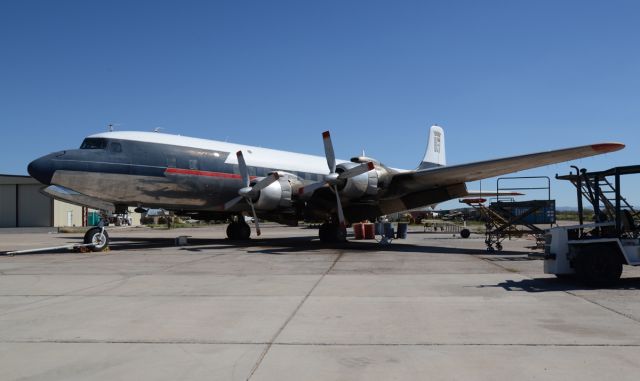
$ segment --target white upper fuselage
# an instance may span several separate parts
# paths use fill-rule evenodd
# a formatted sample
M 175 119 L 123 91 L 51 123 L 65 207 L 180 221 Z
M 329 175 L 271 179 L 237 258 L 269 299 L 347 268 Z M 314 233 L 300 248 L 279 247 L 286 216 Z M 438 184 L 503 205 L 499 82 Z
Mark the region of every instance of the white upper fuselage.
M 323 174 L 329 173 L 326 157 L 284 151 L 212 140 L 154 132 L 124 131 L 114 131 L 90 135 L 89 138 L 107 138 L 180 146 L 213 151 L 232 152 L 224 162 L 228 164 L 237 164 L 237 157 L 234 152 L 242 151 L 248 166 L 253 166 L 283 170 Z M 347 162 L 344 160 L 336 160 L 337 164 Z

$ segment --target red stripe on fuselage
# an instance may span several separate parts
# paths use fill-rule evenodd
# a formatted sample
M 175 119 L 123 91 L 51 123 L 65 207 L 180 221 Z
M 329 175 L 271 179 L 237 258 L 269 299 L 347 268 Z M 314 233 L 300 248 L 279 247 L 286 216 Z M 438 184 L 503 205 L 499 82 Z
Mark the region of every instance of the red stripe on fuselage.
M 188 175 L 198 176 L 213 177 L 235 179 L 239 179 L 242 177 L 237 174 L 224 173 L 220 172 L 214 172 L 197 170 L 174 168 L 167 168 L 165 172 L 166 173 Z M 254 179 L 254 176 L 250 177 Z

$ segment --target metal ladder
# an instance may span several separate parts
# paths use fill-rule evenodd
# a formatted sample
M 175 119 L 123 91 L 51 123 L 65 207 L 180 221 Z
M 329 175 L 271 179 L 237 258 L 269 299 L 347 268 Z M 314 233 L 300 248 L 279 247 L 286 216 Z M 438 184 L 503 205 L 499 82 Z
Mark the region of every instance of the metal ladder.
M 616 190 L 614 186 L 606 177 L 598 178 L 593 178 L 583 174 L 581 178 L 580 184 L 582 188 L 582 193 L 587 200 L 594 206 L 598 201 L 598 206 L 602 205 L 602 209 L 600 210 L 606 214 L 608 220 L 615 220 L 615 196 Z M 620 198 L 621 210 L 627 210 L 631 215 L 636 225 L 638 225 L 640 221 L 640 211 L 636 211 L 626 198 L 622 196 Z M 577 181 L 572 180 L 573 185 L 578 187 Z

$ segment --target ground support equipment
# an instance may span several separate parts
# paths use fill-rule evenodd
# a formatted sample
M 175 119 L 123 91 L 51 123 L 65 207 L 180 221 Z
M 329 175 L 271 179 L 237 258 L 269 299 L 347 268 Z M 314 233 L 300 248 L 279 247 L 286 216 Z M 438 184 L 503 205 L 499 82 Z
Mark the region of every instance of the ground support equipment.
M 602 286 L 610 285 L 619 280 L 624 264 L 634 266 L 640 265 L 640 247 L 638 214 L 621 194 L 621 176 L 640 173 L 640 166 L 614 167 L 606 171 L 590 172 L 573 167 L 577 172 L 555 178 L 569 181 L 576 187 L 578 202 L 579 225 L 556 227 L 546 231 L 545 240 L 544 271 L 560 278 L 576 277 L 589 285 Z M 583 198 L 592 205 L 593 223 L 584 224 L 584 215 Z

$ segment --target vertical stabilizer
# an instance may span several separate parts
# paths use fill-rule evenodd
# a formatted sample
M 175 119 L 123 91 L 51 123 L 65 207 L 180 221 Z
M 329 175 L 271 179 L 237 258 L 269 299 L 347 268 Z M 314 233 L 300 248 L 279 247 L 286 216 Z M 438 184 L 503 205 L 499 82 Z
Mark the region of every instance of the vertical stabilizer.
M 418 169 L 426 169 L 446 165 L 445 143 L 444 130 L 439 126 L 433 125 L 430 129 L 427 147 L 424 157 Z

